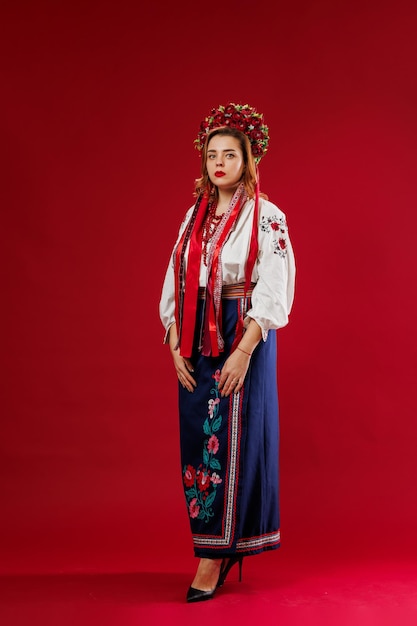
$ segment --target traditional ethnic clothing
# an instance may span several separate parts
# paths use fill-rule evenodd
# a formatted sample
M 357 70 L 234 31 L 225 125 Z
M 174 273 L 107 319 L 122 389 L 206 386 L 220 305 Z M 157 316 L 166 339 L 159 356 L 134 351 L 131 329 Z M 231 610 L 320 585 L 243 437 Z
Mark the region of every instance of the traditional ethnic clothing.
M 184 285 L 180 282 L 191 268 L 187 266 L 187 259 L 194 258 L 192 236 L 198 227 L 189 228 L 191 220 L 200 220 L 199 230 L 203 232 L 204 217 L 193 207 L 187 212 L 165 278 L 160 305 L 161 320 L 167 332 L 174 321 L 179 325 L 192 311 L 194 315 L 190 354 L 180 352 L 184 356 L 191 356 L 197 388 L 191 394 L 179 384 L 180 437 L 183 483 L 196 556 L 218 558 L 236 553 L 247 555 L 278 547 L 280 543 L 278 471 L 278 404 L 276 380 L 276 332 L 270 332 L 287 324 L 294 293 L 295 264 L 284 213 L 270 202 L 260 198 L 257 220 L 257 255 L 248 280 L 248 257 L 253 249 L 253 231 L 255 200 L 248 199 L 239 188 L 223 221 L 230 226 L 223 231 L 223 241 L 215 236 L 200 246 L 194 309 L 188 308 L 184 317 Z M 234 345 L 241 337 L 239 326 L 240 320 L 246 326 L 253 318 L 262 330 L 262 340 L 253 352 L 244 384 L 239 393 L 222 398 L 218 387 L 220 372 Z M 217 258 L 218 270 L 213 270 L 213 258 Z M 211 340 L 206 341 L 211 330 Z

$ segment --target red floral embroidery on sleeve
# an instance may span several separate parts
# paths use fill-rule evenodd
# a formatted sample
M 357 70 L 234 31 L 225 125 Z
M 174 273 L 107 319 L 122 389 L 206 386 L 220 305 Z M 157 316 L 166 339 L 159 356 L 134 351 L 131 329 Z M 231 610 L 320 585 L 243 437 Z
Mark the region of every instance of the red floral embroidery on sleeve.
M 288 231 L 285 219 L 284 217 L 280 217 L 273 215 L 275 216 L 262 216 L 260 223 L 260 227 L 263 232 L 272 233 L 272 239 L 274 254 L 277 254 L 283 258 L 287 256 L 287 241 Z

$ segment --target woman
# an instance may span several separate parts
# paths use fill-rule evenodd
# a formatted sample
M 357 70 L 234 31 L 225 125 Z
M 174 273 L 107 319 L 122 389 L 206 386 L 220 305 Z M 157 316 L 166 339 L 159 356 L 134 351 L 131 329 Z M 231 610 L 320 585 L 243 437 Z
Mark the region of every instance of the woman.
M 264 196 L 260 197 L 256 164 L 268 149 L 269 134 L 262 117 L 251 106 L 230 104 L 213 110 L 202 123 L 196 144 L 202 153 L 201 178 L 196 181 L 196 204 L 189 209 L 182 224 L 166 275 L 159 306 L 179 383 L 180 438 L 183 481 L 195 552 L 200 561 L 195 577 L 187 593 L 187 602 L 194 602 L 213 598 L 216 588 L 223 584 L 231 567 L 238 562 L 240 577 L 243 557 L 278 548 L 280 542 L 278 492 L 278 405 L 276 379 L 276 333 L 271 331 L 286 325 L 293 300 L 295 265 L 284 214 Z

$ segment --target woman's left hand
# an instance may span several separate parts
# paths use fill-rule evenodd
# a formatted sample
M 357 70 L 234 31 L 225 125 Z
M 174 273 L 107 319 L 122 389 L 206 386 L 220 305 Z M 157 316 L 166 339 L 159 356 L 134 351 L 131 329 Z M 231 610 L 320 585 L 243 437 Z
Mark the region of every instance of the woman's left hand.
M 250 355 L 237 349 L 226 360 L 221 372 L 219 383 L 219 389 L 222 397 L 228 397 L 232 392 L 236 394 L 238 393 L 243 385 L 244 381 L 250 362 Z

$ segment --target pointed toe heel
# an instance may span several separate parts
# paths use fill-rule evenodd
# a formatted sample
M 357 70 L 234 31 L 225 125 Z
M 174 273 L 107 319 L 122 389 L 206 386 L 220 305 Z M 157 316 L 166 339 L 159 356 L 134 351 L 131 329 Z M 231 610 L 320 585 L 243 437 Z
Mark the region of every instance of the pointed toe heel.
M 206 591 L 196 589 L 190 586 L 187 593 L 186 598 L 186 602 L 188 603 L 204 601 L 208 600 L 213 599 L 215 594 L 216 588 L 212 590 Z

